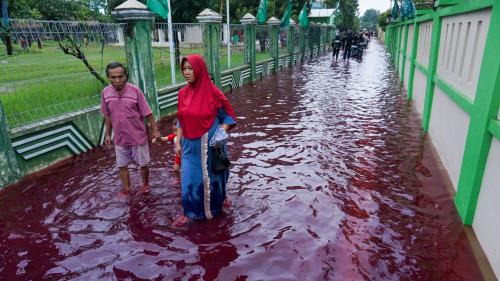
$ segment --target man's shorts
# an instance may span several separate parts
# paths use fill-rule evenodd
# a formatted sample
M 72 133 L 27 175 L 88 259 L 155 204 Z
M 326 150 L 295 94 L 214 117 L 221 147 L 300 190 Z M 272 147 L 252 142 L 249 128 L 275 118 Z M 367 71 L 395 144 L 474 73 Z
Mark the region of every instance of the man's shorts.
M 125 167 L 134 162 L 141 167 L 147 166 L 150 161 L 149 149 L 147 141 L 144 145 L 134 146 L 121 146 L 115 145 L 116 162 L 118 168 Z

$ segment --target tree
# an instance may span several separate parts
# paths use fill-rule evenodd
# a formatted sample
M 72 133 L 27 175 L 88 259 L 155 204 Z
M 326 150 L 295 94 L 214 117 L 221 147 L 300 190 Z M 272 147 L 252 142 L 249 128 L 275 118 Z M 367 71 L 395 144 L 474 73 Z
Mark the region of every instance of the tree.
M 434 9 L 434 1 L 432 0 L 415 0 L 414 3 L 417 10 L 430 9 Z
M 358 11 L 358 0 L 343 0 L 339 2 L 339 13 L 335 20 L 335 24 L 339 30 L 345 31 L 346 30 L 359 31 L 359 21 L 356 15 Z
M 106 80 L 91 66 L 86 57 L 84 53 L 81 49 L 78 43 L 70 37 L 67 37 L 66 39 L 58 42 L 59 46 L 64 53 L 75 57 L 84 63 L 84 64 L 87 68 L 91 74 L 93 76 L 104 86 L 108 85 L 107 84 Z
M 42 15 L 38 9 L 34 5 L 33 0 L 10 0 L 9 3 L 9 17 L 11 18 L 28 19 L 42 19 Z
M 92 20 L 107 21 L 112 20 L 111 13 L 115 8 L 127 0 L 17 0 L 9 0 L 9 13 L 11 18 L 25 19 L 62 20 Z M 224 9 L 221 15 L 225 19 L 225 0 L 171 0 L 172 20 L 175 23 L 188 23 L 197 22 L 196 17 L 200 12 L 207 8 L 211 8 L 215 11 L 220 12 L 222 7 Z M 255 16 L 260 0 L 230 0 L 230 13 L 231 23 L 238 23 L 245 13 L 250 13 Z M 286 8 L 288 0 L 269 0 L 268 19 L 272 16 L 281 18 Z M 306 0 L 292 0 L 292 18 L 296 19 Z M 157 17 L 156 22 L 163 22 L 166 20 Z M 145 5 L 148 0 L 137 0 Z M 334 2 L 339 0 L 329 0 Z
M 34 0 L 9 0 L 9 14 L 11 18 L 24 19 L 56 20 L 101 20 L 105 18 L 101 11 L 105 10 L 107 4 L 105 0 L 73 0 L 69 1 L 65 0 L 46 0 L 42 1 Z
M 387 23 L 387 19 L 390 15 L 391 14 L 391 10 L 387 10 L 379 15 L 377 19 L 378 26 L 384 31 L 386 30 Z
M 368 9 L 360 19 L 360 27 L 363 29 L 371 30 L 372 31 L 376 31 L 377 21 L 378 17 L 381 13 L 377 10 L 373 9 Z
M 335 8 L 337 4 L 340 0 L 325 0 L 323 3 L 326 9 L 327 8 Z

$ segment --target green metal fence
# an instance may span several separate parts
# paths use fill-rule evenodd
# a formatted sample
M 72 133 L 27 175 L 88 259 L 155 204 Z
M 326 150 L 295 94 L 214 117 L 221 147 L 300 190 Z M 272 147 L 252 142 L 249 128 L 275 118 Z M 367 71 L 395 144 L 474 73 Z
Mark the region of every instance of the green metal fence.
M 219 49 L 219 60 L 221 72 L 222 71 L 244 65 L 244 35 L 244 26 L 240 24 L 230 24 L 228 34 L 226 34 L 228 26 L 225 24 L 221 30 L 221 37 Z M 230 48 L 227 48 L 229 44 Z
M 256 58 L 257 62 L 265 60 L 270 58 L 270 34 L 269 29 L 271 28 L 267 25 L 257 25 L 256 28 Z
M 100 91 L 107 83 L 104 69 L 107 62 L 114 60 L 125 62 L 125 52 L 121 35 L 123 24 L 106 24 L 95 22 L 88 22 L 17 20 L 10 20 L 10 31 L 14 47 L 14 56 L 7 56 L 5 46 L 0 46 L 0 98 L 3 104 L 9 127 L 15 127 L 52 117 L 61 114 L 94 106 L 99 103 Z
M 166 23 L 153 24 L 153 16 L 144 8 L 144 17 L 136 18 L 134 12 L 122 12 L 118 20 L 126 23 L 115 24 L 92 22 L 60 22 L 25 20 L 12 20 L 10 27 L 15 49 L 12 56 L 5 54 L 5 46 L 0 46 L 0 169 L 3 173 L 0 179 L 0 187 L 6 186 L 29 173 L 34 172 L 70 155 L 77 155 L 102 144 L 104 140 L 104 124 L 99 110 L 100 92 L 108 83 L 104 67 L 111 61 L 121 61 L 129 66 L 129 80 L 142 88 L 155 117 L 176 112 L 178 90 L 183 86 L 179 63 L 180 58 L 192 53 L 202 54 L 206 59 L 210 74 L 215 84 L 225 90 L 236 88 L 264 76 L 274 73 L 292 62 L 301 48 L 290 49 L 278 56 L 280 43 L 276 19 L 272 24 L 257 26 L 251 17 L 241 25 L 230 25 L 231 57 L 232 61 L 230 70 L 226 54 L 220 51 L 221 24 L 217 14 L 211 10 L 198 17 L 200 24 L 174 24 L 170 32 Z M 169 37 L 174 39 L 174 51 L 170 50 Z M 284 44 L 299 44 L 291 41 Z M 308 29 L 299 29 L 304 33 Z
M 282 54 L 288 53 L 288 32 L 289 28 L 294 28 L 293 27 L 286 27 L 280 27 L 278 34 L 278 41 L 279 53 Z
M 153 55 L 155 74 L 155 78 L 158 88 L 175 85 L 184 82 L 179 64 L 182 58 L 190 54 L 203 54 L 204 51 L 202 37 L 202 28 L 201 24 L 195 23 L 176 23 L 172 24 L 173 46 L 172 56 L 174 57 L 173 64 L 170 59 L 171 53 L 169 43 L 169 35 L 167 23 L 155 23 L 154 27 L 152 44 L 153 48 Z M 172 81 L 172 68 L 175 73 L 175 81 Z

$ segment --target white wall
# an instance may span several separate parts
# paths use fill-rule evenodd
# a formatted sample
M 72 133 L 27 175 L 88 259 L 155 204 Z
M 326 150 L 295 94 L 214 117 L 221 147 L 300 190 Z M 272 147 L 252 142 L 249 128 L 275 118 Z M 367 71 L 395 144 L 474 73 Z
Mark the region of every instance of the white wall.
M 500 278 L 500 245 L 499 241 L 500 235 L 500 151 L 500 141 L 494 138 L 492 141 L 484 175 L 483 181 L 480 192 L 473 224 L 473 228 L 496 276 Z
M 427 21 L 429 22 L 423 22 L 420 24 L 419 35 L 419 39 L 417 53 L 417 61 L 422 65 L 427 68 L 429 59 L 432 30 L 432 21 Z
M 404 78 L 403 83 L 406 89 L 408 89 L 408 85 L 410 69 L 411 63 L 410 58 L 409 56 L 407 60 L 406 58 L 404 73 Z
M 421 116 L 422 116 L 424 108 L 425 97 L 425 93 L 427 80 L 426 76 L 417 68 L 415 68 L 414 80 L 413 87 L 413 96 L 414 104 L 416 108 L 420 115 Z
M 456 191 L 458 182 L 465 145 L 469 123 L 469 116 L 444 93 L 437 87 L 435 87 L 429 130 L 429 134 L 434 145 L 450 177 Z
M 186 28 L 183 32 L 184 38 L 183 43 L 202 43 L 202 27 L 200 26 L 189 26 L 191 27 L 186 27 Z
M 406 53 L 405 72 L 404 79 L 403 83 L 407 90 L 408 89 L 409 73 L 411 61 L 412 46 L 413 42 L 414 29 L 414 25 L 410 25 L 408 31 L 408 36 L 406 48 Z
M 491 9 L 481 11 L 443 18 L 440 38 L 440 47 L 436 72 L 439 76 L 474 100 L 484 48 L 491 15 Z

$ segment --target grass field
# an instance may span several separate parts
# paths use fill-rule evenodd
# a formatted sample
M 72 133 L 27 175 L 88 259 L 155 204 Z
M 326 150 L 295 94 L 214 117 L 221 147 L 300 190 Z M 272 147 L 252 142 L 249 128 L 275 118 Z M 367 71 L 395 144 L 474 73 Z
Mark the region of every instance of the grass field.
M 44 42 L 43 49 L 38 49 L 35 43 L 31 48 L 24 51 L 17 45 L 13 56 L 6 56 L 4 45 L 0 51 L 0 96 L 10 128 L 40 120 L 53 116 L 86 108 L 97 105 L 100 100 L 101 83 L 93 77 L 81 61 L 72 56 L 64 54 L 55 42 Z M 111 61 L 126 62 L 124 47 L 106 46 L 101 54 L 101 46 L 93 45 L 82 48 L 91 66 L 105 78 L 104 68 Z M 158 88 L 171 85 L 170 62 L 168 48 L 153 48 L 153 57 L 156 83 Z M 243 66 L 243 50 L 235 48 L 231 50 L 231 67 Z M 227 69 L 227 49 L 224 47 L 219 50 L 221 71 Z M 203 49 L 181 49 L 182 56 L 192 53 L 203 53 Z M 269 58 L 268 52 L 257 52 L 257 61 Z M 180 69 L 176 65 L 176 78 L 177 82 L 183 81 Z

